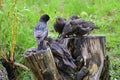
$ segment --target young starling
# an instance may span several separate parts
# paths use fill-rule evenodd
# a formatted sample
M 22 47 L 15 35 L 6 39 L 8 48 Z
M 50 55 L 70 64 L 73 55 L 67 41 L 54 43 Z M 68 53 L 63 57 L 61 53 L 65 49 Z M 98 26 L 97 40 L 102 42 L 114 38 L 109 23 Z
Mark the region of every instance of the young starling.
M 66 21 L 66 19 L 59 17 L 57 17 L 55 23 L 54 22 L 54 27 L 55 31 L 59 33 L 59 36 L 61 34 L 65 25 Z
M 45 14 L 41 16 L 39 22 L 35 25 L 34 30 L 34 38 L 35 36 L 37 43 L 38 41 L 38 50 L 45 49 L 46 49 L 45 45 L 44 40 L 47 36 L 48 34 L 47 21 L 48 21 L 50 17 L 46 14 Z
M 87 21 L 79 19 L 74 19 L 76 20 L 71 20 L 67 22 L 63 30 L 63 32 L 60 37 L 61 38 L 63 38 L 67 35 L 71 35 L 75 34 L 77 36 L 82 36 L 86 34 L 89 34 L 92 30 L 97 29 L 98 29 L 100 28 L 96 26 L 93 22 L 89 21 Z

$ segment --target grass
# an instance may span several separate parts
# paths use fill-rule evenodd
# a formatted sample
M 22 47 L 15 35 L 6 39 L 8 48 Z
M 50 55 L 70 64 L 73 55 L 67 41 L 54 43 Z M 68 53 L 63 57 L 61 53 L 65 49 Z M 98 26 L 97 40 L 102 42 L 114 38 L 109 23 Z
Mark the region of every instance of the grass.
M 77 14 L 84 18 L 84 19 L 93 21 L 96 25 L 100 26 L 100 30 L 93 31 L 92 34 L 105 34 L 107 42 L 106 40 L 107 45 L 106 48 L 107 52 L 106 52 L 109 56 L 111 61 L 110 68 L 111 80 L 119 79 L 120 77 L 120 35 L 119 37 L 120 31 L 120 7 L 119 2 L 120 4 L 120 0 L 74 0 L 28 0 L 0 0 L 1 1 L 2 1 L 0 9 L 0 53 L 1 51 L 2 55 L 5 55 L 5 53 L 9 52 L 13 53 L 14 51 L 16 61 L 21 63 L 25 64 L 24 62 L 23 53 L 26 49 L 31 47 L 32 46 L 36 46 L 36 42 L 33 36 L 33 26 L 37 23 L 40 16 L 45 13 L 49 14 L 51 18 L 49 22 L 48 23 L 49 32 L 49 36 L 52 37 L 56 38 L 58 34 L 54 31 L 53 26 L 54 21 L 56 16 L 61 16 L 67 18 L 71 15 L 73 14 Z M 33 77 L 30 76 L 32 75 L 30 72 L 22 71 L 18 69 L 17 71 L 20 73 L 19 78 L 19 80 L 33 80 Z M 13 29 L 13 24 L 14 26 L 14 34 L 12 33 Z M 16 16 L 16 21 L 14 21 L 14 19 Z

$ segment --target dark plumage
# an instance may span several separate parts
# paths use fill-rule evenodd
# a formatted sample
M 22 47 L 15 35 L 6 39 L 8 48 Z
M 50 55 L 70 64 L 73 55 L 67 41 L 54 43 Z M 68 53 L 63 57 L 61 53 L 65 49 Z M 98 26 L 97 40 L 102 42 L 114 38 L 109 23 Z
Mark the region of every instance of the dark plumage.
M 57 68 L 61 71 L 65 73 L 70 72 L 65 70 L 67 69 L 68 68 L 76 69 L 76 65 L 74 63 L 74 59 L 73 59 L 71 54 L 65 45 L 58 42 L 57 41 L 50 38 L 45 39 L 47 40 L 49 45 L 54 57 Z M 68 74 L 69 76 L 69 73 Z
M 86 34 L 89 34 L 92 30 L 97 29 L 98 29 L 100 28 L 96 26 L 93 22 L 89 21 L 87 21 L 79 19 L 74 19 L 76 20 L 71 20 L 67 22 L 63 30 L 63 32 L 60 37 L 62 38 L 66 36 L 67 35 L 71 35 L 75 34 L 77 36 L 82 36 Z
M 47 38 L 47 40 L 49 43 L 50 48 L 53 54 L 57 68 L 64 73 L 70 76 L 71 73 L 68 72 L 70 72 L 69 69 L 76 70 L 76 65 L 74 64 L 74 60 L 71 55 L 69 51 L 68 50 L 65 45 L 58 42 L 57 41 L 50 38 Z
M 41 16 L 39 22 L 35 25 L 34 30 L 34 36 L 36 39 L 38 43 L 38 48 L 39 50 L 44 49 L 45 49 L 44 39 L 46 38 L 48 34 L 47 21 L 48 21 L 50 17 L 46 14 L 45 14 Z
M 59 33 L 60 34 L 61 34 L 65 25 L 66 21 L 66 19 L 59 17 L 57 17 L 55 23 L 54 22 L 54 27 L 55 31 Z
M 77 15 L 75 14 L 71 15 L 73 16 L 70 16 L 69 20 L 73 20 L 81 18 Z

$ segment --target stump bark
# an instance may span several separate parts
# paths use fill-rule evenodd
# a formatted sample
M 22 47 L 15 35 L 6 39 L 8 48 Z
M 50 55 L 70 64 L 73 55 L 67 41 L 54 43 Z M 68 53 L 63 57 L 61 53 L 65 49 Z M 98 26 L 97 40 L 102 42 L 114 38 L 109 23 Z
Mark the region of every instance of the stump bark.
M 47 48 L 47 50 L 43 50 L 39 51 L 35 48 L 32 48 L 28 49 L 26 52 L 25 50 L 24 56 L 27 63 L 29 67 L 33 73 L 35 77 L 35 80 L 60 80 L 60 76 L 58 72 L 55 64 L 54 59 L 51 52 L 50 48 Z
M 105 53 L 106 40 L 106 36 L 104 35 L 91 35 L 87 36 L 84 36 L 79 38 L 77 37 L 71 38 L 67 38 L 63 39 L 60 43 L 62 43 L 66 45 L 68 50 L 71 51 L 72 56 L 75 60 L 75 63 L 77 67 L 77 71 L 75 71 L 73 72 L 77 75 L 74 75 L 74 79 L 71 79 L 74 80 L 110 80 L 109 73 L 109 59 L 107 55 Z M 29 67 L 35 76 L 36 80 L 71 80 L 67 75 L 67 78 L 64 74 L 66 73 L 61 73 L 56 67 L 54 60 L 56 58 L 53 58 L 52 54 L 49 47 L 47 50 L 39 51 L 37 51 L 36 48 L 31 48 L 27 50 L 24 55 L 26 61 L 29 66 Z M 72 70 L 71 73 L 73 73 Z M 60 72 L 60 74 L 58 73 L 59 72 Z
M 0 80 L 9 80 L 8 77 L 8 75 L 6 70 L 0 61 Z
M 106 39 L 105 35 L 91 35 L 87 36 L 84 36 L 80 38 L 67 38 L 63 40 L 63 44 L 67 44 L 66 45 L 71 52 L 73 57 L 76 61 L 76 64 L 78 68 L 77 80 L 109 80 L 109 62 L 108 58 L 106 59 L 105 49 L 106 43 Z

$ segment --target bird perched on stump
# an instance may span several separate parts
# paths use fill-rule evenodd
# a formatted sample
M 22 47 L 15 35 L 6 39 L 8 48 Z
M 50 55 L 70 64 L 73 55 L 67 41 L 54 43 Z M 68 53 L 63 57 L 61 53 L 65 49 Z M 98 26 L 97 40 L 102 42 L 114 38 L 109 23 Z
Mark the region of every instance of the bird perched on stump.
M 49 15 L 45 14 L 41 16 L 38 23 L 35 25 L 34 30 L 34 36 L 36 40 L 38 43 L 38 50 L 45 49 L 46 49 L 44 39 L 47 37 L 48 33 L 47 22 L 50 18 Z
M 80 37 L 86 34 L 89 34 L 92 30 L 97 29 L 98 29 L 100 28 L 96 26 L 93 22 L 80 19 L 73 19 L 75 20 L 71 20 L 67 22 L 63 29 L 63 31 L 60 37 L 61 38 L 63 38 L 67 35 L 71 35 L 75 34 L 76 36 L 80 36 Z
M 55 23 L 54 22 L 54 27 L 55 31 L 59 33 L 59 36 L 61 34 L 66 23 L 66 19 L 65 19 L 61 17 L 57 17 Z
M 72 64 L 74 64 L 70 66 L 74 67 L 73 66 L 75 67 L 74 63 L 73 63 L 74 59 L 73 60 L 72 56 L 70 52 L 64 44 L 58 42 L 58 41 L 51 38 L 46 38 L 47 42 L 48 40 L 48 45 L 49 45 L 53 54 L 53 56 L 58 57 L 60 60 L 60 58 L 63 59 L 67 60 L 71 62 L 71 65 Z M 69 64 L 69 65 L 70 65 L 70 64 Z
M 51 38 L 46 38 L 46 39 L 48 42 L 48 44 L 53 54 L 57 68 L 64 73 L 65 73 L 68 75 L 73 74 L 68 72 L 71 70 L 76 70 L 76 66 L 74 62 L 74 58 L 73 60 L 72 56 L 70 52 L 64 44 L 58 42 L 58 41 Z

